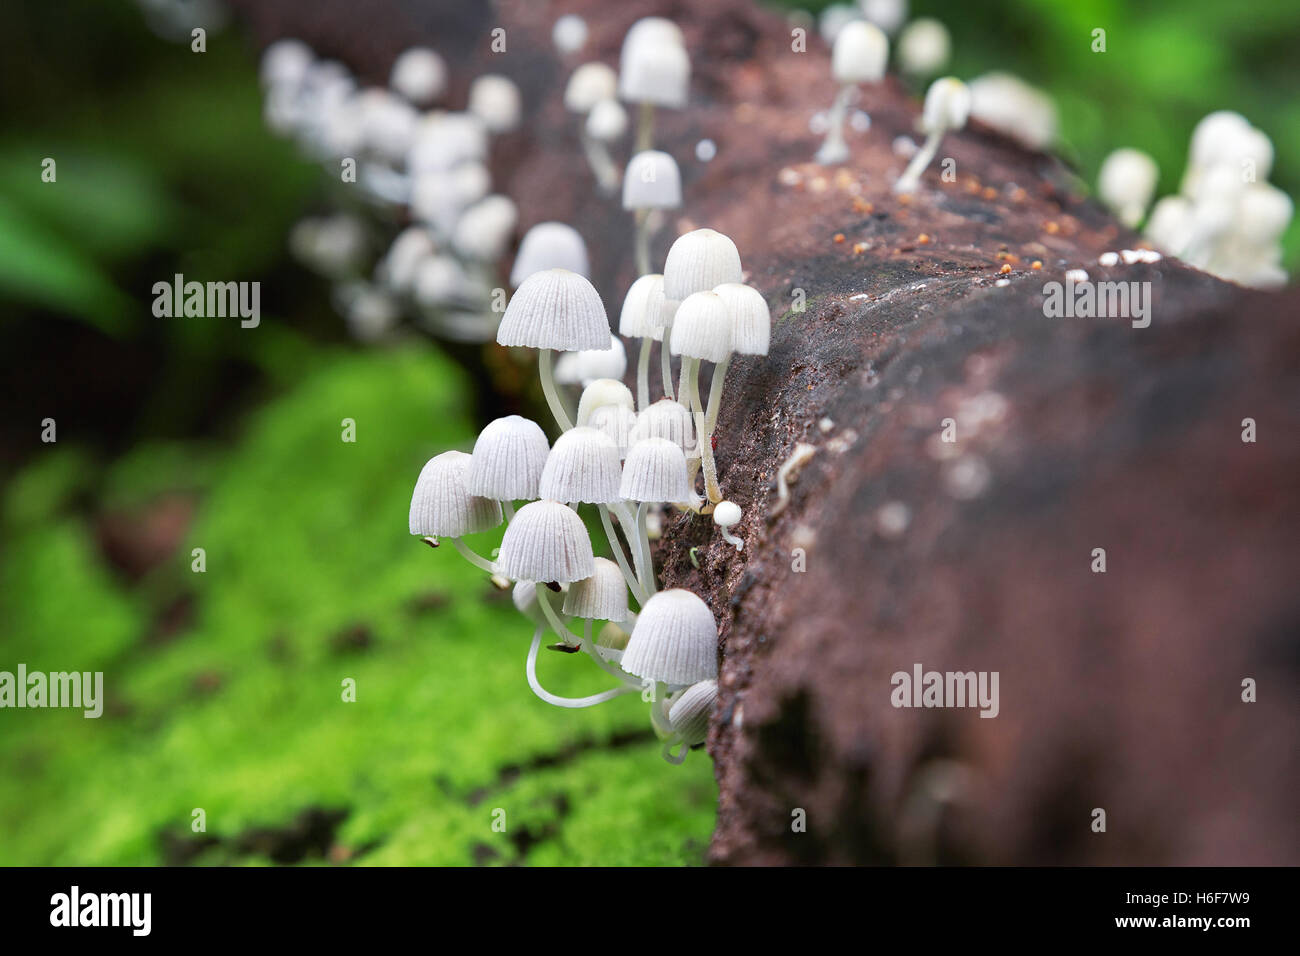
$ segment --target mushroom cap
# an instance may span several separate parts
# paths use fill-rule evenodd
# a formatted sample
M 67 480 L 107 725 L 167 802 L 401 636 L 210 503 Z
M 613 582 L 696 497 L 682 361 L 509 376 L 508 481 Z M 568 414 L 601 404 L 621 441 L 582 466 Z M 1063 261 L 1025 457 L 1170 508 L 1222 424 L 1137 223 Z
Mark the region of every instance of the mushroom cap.
M 689 56 L 680 40 L 674 42 L 668 33 L 654 33 L 644 32 L 638 35 L 635 24 L 625 40 L 621 53 L 618 89 L 619 97 L 630 102 L 647 103 L 668 108 L 678 109 L 686 107 L 689 94 L 690 64 Z
M 628 618 L 628 589 L 619 566 L 613 561 L 598 556 L 594 560 L 594 572 L 592 576 L 575 582 L 571 585 L 563 604 L 563 613 L 582 618 L 620 622 Z
M 742 509 L 732 501 L 724 500 L 715 506 L 713 514 L 714 524 L 724 528 L 730 528 L 739 522 L 742 517 Z
M 413 492 L 409 513 L 409 531 L 414 535 L 457 537 L 496 528 L 502 521 L 501 505 L 495 500 L 473 494 L 467 489 L 472 455 L 458 451 L 447 451 L 429 460 L 422 469 Z
M 631 45 L 643 42 L 684 45 L 684 35 L 676 23 L 664 17 L 650 16 L 639 19 L 633 23 L 625 35 L 623 49 L 625 50 Z
M 619 451 L 620 459 L 625 458 L 628 450 L 633 443 L 631 438 L 638 416 L 630 409 L 622 405 L 604 405 L 593 410 L 589 418 L 588 425 L 603 432 L 613 440 Z
M 665 398 L 653 403 L 638 414 L 637 421 L 630 437 L 632 446 L 651 438 L 657 438 L 669 440 L 680 447 L 684 454 L 692 454 L 695 449 L 694 422 L 690 410 L 682 404 L 672 399 Z
M 418 267 L 421 261 L 435 253 L 436 247 L 432 234 L 423 225 L 411 225 L 400 232 L 394 240 L 382 263 L 383 278 L 390 287 L 399 292 L 408 291 L 413 285 Z
M 743 281 L 743 275 L 739 254 L 734 242 L 723 234 L 711 229 L 705 228 L 687 232 L 675 240 L 667 255 L 664 271 L 664 293 L 667 299 L 680 302 L 693 293 L 712 290 L 719 284 Z
M 1158 168 L 1154 159 L 1144 152 L 1130 148 L 1121 148 L 1110 153 L 1103 161 L 1098 174 L 1098 192 L 1101 199 L 1113 209 L 1122 209 L 1132 206 L 1138 206 L 1144 210 L 1154 194 L 1158 178 Z
M 951 51 L 951 36 L 946 26 L 935 18 L 921 17 L 908 23 L 899 37 L 897 45 L 897 56 L 903 72 L 918 76 L 931 76 L 941 70 L 948 62 Z
M 672 731 L 679 735 L 688 747 L 704 742 L 707 737 L 708 723 L 717 700 L 718 688 L 716 680 L 710 679 L 691 684 L 672 704 L 667 715 Z
M 1184 248 L 1191 237 L 1194 224 L 1194 214 L 1192 202 L 1184 196 L 1172 195 L 1163 197 L 1152 207 L 1145 226 L 1145 235 L 1159 248 L 1171 254 L 1179 254 Z
M 575 53 L 585 45 L 588 35 L 588 28 L 584 18 L 575 14 L 566 14 L 561 16 L 556 20 L 552 30 L 552 40 L 558 51 L 563 55 Z
M 722 298 L 730 313 L 732 333 L 732 350 L 738 354 L 755 355 L 767 355 L 770 347 L 771 317 L 766 299 L 753 287 L 739 283 L 725 283 L 712 290 Z
M 539 491 L 543 498 L 561 501 L 606 504 L 620 500 L 621 463 L 616 442 L 600 430 L 585 426 L 578 426 L 565 432 L 557 439 L 548 456 L 540 478 Z
M 622 203 L 625 210 L 667 208 L 678 208 L 682 203 L 680 173 L 677 163 L 668 153 L 657 150 L 644 150 L 633 155 L 626 168 L 623 184 Z
M 960 129 L 965 125 L 971 109 L 972 98 L 969 88 L 959 79 L 949 76 L 934 81 L 926 92 L 921 121 L 922 128 L 928 133 Z
M 717 363 L 726 359 L 732 351 L 733 336 L 731 314 L 724 299 L 717 292 L 695 292 L 683 300 L 675 315 L 671 340 L 671 353 Z
M 485 197 L 466 209 L 457 220 L 452 236 L 452 243 L 458 253 L 465 258 L 483 262 L 495 262 L 505 252 L 517 222 L 518 212 L 515 203 L 506 196 L 494 194 Z
M 571 351 L 608 348 L 610 332 L 603 304 L 593 285 L 580 274 L 563 269 L 548 269 L 532 274 L 522 282 L 509 302 L 497 332 L 497 342 L 502 345 Z
M 261 81 L 264 86 L 287 88 L 296 88 L 306 77 L 309 69 L 315 59 L 312 49 L 303 41 L 291 38 L 284 38 L 269 44 L 262 53 L 259 69 Z
M 591 576 L 594 572 L 594 557 L 586 528 L 578 514 L 559 501 L 534 501 L 520 508 L 506 529 L 498 555 L 497 565 L 501 572 L 512 579 L 565 584 Z
M 526 232 L 522 240 L 511 271 L 510 282 L 517 287 L 533 273 L 549 269 L 563 269 L 577 273 L 585 278 L 589 278 L 589 263 L 586 245 L 580 234 L 572 226 L 557 222 L 543 222 L 535 225 Z
M 468 112 L 435 112 L 425 116 L 418 122 L 407 157 L 407 171 L 412 175 L 431 170 L 448 170 L 463 162 L 472 160 L 482 162 L 488 157 L 488 132 L 480 118 Z
M 670 304 L 664 294 L 664 280 L 661 274 L 648 274 L 640 277 L 631 285 L 624 300 L 619 321 L 619 334 L 631 338 L 648 337 L 662 342 L 665 326 L 671 323 L 676 306 Z
M 388 161 L 396 162 L 406 157 L 415 139 L 420 123 L 419 114 L 411 104 L 387 89 L 379 88 L 369 88 L 356 95 L 354 105 L 358 111 L 359 133 L 362 144 Z
M 1039 150 L 1046 149 L 1055 140 L 1058 126 L 1058 118 L 1055 104 L 1051 97 L 1012 74 L 994 71 L 978 77 L 969 84 L 972 100 L 971 115 L 987 125 L 1011 137 L 1031 149 Z
M 636 406 L 630 389 L 620 380 L 605 378 L 594 380 L 586 386 L 580 399 L 575 421 L 579 425 L 587 425 L 592 412 L 598 408 L 608 405 L 620 405 L 632 411 Z
M 685 589 L 669 589 L 651 596 L 640 612 L 620 665 L 625 671 L 636 676 L 675 685 L 688 685 L 717 677 L 717 629 L 712 612 L 701 598 Z
M 832 51 L 832 73 L 836 81 L 841 84 L 873 83 L 879 81 L 884 75 L 888 61 L 889 45 L 888 37 L 879 27 L 864 20 L 852 20 L 844 25 L 835 36 Z
M 628 118 L 626 110 L 616 99 L 610 98 L 599 101 L 588 114 L 586 125 L 587 134 L 597 141 L 611 143 L 623 136 L 628 128 Z
M 511 415 L 493 420 L 480 433 L 475 444 L 467 487 L 475 494 L 500 501 L 529 500 L 537 499 L 539 483 L 550 449 L 545 433 L 536 422 L 517 415 Z
M 1294 204 L 1285 192 L 1268 183 L 1258 182 L 1247 186 L 1242 193 L 1239 201 L 1236 232 L 1256 246 L 1267 246 L 1278 242 L 1289 225 L 1294 213 Z
M 556 362 L 554 374 L 555 381 L 560 384 L 587 386 L 599 379 L 621 379 L 625 373 L 627 364 L 626 351 L 621 339 L 611 334 L 609 348 L 584 350 L 563 354 Z
M 446 89 L 447 67 L 442 57 L 431 48 L 415 47 L 406 50 L 397 57 L 391 70 L 389 84 L 392 89 L 417 106 L 426 106 L 438 99 Z
M 618 82 L 617 75 L 613 69 L 605 64 L 597 62 L 583 64 L 575 69 L 570 76 L 564 92 L 564 105 L 569 111 L 586 115 L 601 101 L 616 98 Z
M 681 447 L 672 440 L 651 437 L 637 442 L 630 447 L 623 467 L 619 493 L 622 499 L 641 502 L 675 502 L 688 501 L 692 496 L 685 455 Z
M 458 302 L 466 298 L 473 286 L 472 281 L 459 261 L 453 256 L 436 254 L 423 259 L 418 263 L 412 285 L 412 293 L 417 303 L 430 307 Z
M 522 109 L 520 92 L 516 84 L 507 77 L 495 74 L 485 74 L 475 78 L 471 84 L 468 95 L 467 107 L 470 112 L 479 117 L 490 132 L 497 133 L 509 132 L 518 126 Z

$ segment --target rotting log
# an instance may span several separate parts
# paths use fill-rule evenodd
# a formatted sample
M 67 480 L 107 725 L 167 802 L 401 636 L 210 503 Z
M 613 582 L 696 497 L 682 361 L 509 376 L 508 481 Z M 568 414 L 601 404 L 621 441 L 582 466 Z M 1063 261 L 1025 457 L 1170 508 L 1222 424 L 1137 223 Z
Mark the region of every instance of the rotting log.
M 633 277 L 631 221 L 616 201 L 598 197 L 560 94 L 569 69 L 550 45 L 550 26 L 562 12 L 584 15 L 592 32 L 580 59 L 614 63 L 627 25 L 649 13 L 670 17 L 683 28 L 694 67 L 690 108 L 659 114 L 656 142 L 680 160 L 686 205 L 653 243 L 657 263 L 677 232 L 706 224 L 735 238 L 750 278 L 779 317 L 768 358 L 734 362 L 721 409 L 717 453 L 723 490 L 744 509 L 742 553 L 724 543 L 706 518 L 674 516 L 656 550 L 664 585 L 689 587 L 708 599 L 720 623 L 721 694 L 707 746 L 715 762 L 721 802 L 710 858 L 717 863 L 970 862 L 1004 864 L 1295 864 L 1297 632 L 1295 489 L 1300 466 L 1300 295 L 1248 293 L 1172 261 L 1100 268 L 1098 255 L 1139 242 L 1081 194 L 1071 173 L 1050 155 L 1029 153 L 978 125 L 946 138 L 939 153 L 956 161 L 956 182 L 944 183 L 932 168 L 910 204 L 888 189 L 904 165 L 891 143 L 912 130 L 918 106 L 893 79 L 862 93 L 872 128 L 851 137 L 852 159 L 842 170 L 814 167 L 809 118 L 834 98 L 826 48 L 815 36 L 796 54 L 784 18 L 742 0 L 583 0 L 465 3 L 232 0 L 259 45 L 292 34 L 378 83 L 401 48 L 427 42 L 452 61 L 454 106 L 477 72 L 512 76 L 525 93 L 525 127 L 494 147 L 494 184 L 518 203 L 523 226 L 552 218 L 571 223 L 588 239 L 596 284 L 613 312 Z M 1045 317 L 1043 286 L 1073 267 L 1098 280 L 1150 282 L 1152 321 Z M 891 674 L 925 670 L 999 672 L 999 715 L 983 720 L 975 709 L 900 709 L 891 704 Z M 776 473 L 800 442 L 815 447 L 778 514 Z M 718 145 L 712 162 L 695 161 L 695 144 L 706 137 Z M 506 28 L 507 52 L 490 52 L 492 28 Z M 1243 703 L 1243 680 L 1257 682 L 1258 702 Z M 1244 418 L 1256 421 L 1257 441 L 1242 441 Z M 944 419 L 955 420 L 956 442 L 941 441 Z M 1106 833 L 1093 832 L 1096 808 L 1106 811 Z M 1094 572 L 1096 548 L 1105 549 L 1106 572 Z

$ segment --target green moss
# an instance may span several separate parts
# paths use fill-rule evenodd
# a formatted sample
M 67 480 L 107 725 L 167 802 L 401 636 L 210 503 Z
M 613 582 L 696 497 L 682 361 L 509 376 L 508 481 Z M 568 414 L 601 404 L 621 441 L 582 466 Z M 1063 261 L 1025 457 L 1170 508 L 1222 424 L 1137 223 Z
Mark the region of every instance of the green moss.
M 343 812 L 326 857 L 370 864 L 637 864 L 698 862 L 712 826 L 715 794 L 710 762 L 700 753 L 678 768 L 660 761 L 643 705 L 634 694 L 584 712 L 551 709 L 528 692 L 522 665 L 532 630 L 503 595 L 449 549 L 431 550 L 405 533 L 410 488 L 424 459 L 448 447 L 470 448 L 473 434 L 456 397 L 465 393 L 457 370 L 429 351 L 332 356 L 290 392 L 255 415 L 232 451 L 151 446 L 115 463 L 98 483 L 113 500 L 131 500 L 131 488 L 202 488 L 198 515 L 172 562 L 132 589 L 107 569 L 84 519 L 69 512 L 66 495 L 47 490 L 74 484 L 77 458 L 38 460 L 30 473 L 59 478 L 42 484 L 21 475 L 8 491 L 6 559 L 0 567 L 5 617 L 13 633 L 3 668 L 103 669 L 109 707 L 98 721 L 71 711 L 5 711 L 0 720 L 0 813 L 8 823 L 0 864 L 150 864 L 188 858 L 201 863 L 267 863 L 269 856 L 240 842 L 257 827 L 290 835 L 297 816 L 312 807 Z M 540 664 L 544 680 L 561 693 L 586 694 L 608 687 L 608 678 L 583 658 L 547 653 Z M 145 640 L 160 604 L 182 591 L 193 594 L 194 620 L 167 641 Z M 206 835 L 189 831 L 194 808 L 206 811 Z M 206 553 L 206 573 L 190 572 L 191 548 Z M 345 417 L 356 422 L 356 443 L 340 440 Z M 343 680 L 355 680 L 356 703 L 341 700 Z M 494 808 L 505 809 L 505 832 L 492 828 Z M 500 532 L 474 542 L 483 553 L 495 546 Z M 303 861 L 322 862 L 317 847 Z

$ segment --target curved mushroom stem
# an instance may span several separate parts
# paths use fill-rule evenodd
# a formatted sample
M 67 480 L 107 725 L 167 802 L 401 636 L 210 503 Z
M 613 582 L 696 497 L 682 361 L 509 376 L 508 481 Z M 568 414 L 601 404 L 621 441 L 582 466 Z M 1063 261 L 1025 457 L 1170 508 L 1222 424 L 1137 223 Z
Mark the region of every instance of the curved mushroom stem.
M 633 685 L 640 690 L 640 680 L 627 674 L 614 664 L 610 663 L 601 657 L 596 651 L 592 637 L 593 621 L 587 617 L 584 621 L 584 632 L 581 644 L 583 651 L 595 661 L 600 668 L 612 676 L 626 683 Z
M 639 502 L 636 512 L 637 543 L 642 556 L 641 565 L 643 576 L 642 582 L 648 598 L 657 592 L 657 585 L 655 572 L 650 549 L 646 519 L 648 508 L 648 502 Z
M 679 736 L 675 734 L 664 742 L 661 752 L 664 760 L 674 765 L 679 765 L 683 763 L 686 758 L 689 748 Z M 674 756 L 671 751 L 672 747 L 679 744 L 678 753 Z
M 664 397 L 671 400 L 674 396 L 672 385 L 672 372 L 670 342 L 671 338 L 671 325 L 665 327 L 661 344 L 662 377 Z
M 712 378 L 705 422 L 709 437 L 712 437 L 719 412 L 721 398 L 724 384 L 731 360 L 730 353 L 723 361 L 715 366 Z
M 653 148 L 655 109 L 654 104 L 647 102 L 642 102 L 639 107 L 636 137 L 635 152 L 641 152 Z
M 535 629 L 526 664 L 526 674 L 530 687 L 539 698 L 555 706 L 575 709 L 593 706 L 623 694 L 640 691 L 640 685 L 624 681 L 622 686 L 582 698 L 566 698 L 551 693 L 542 687 L 536 675 L 536 662 L 544 627 L 539 623 Z M 571 641 L 574 636 L 561 622 L 550 604 L 550 598 L 545 584 L 539 584 L 536 592 L 538 602 L 551 626 L 561 638 Z
M 495 574 L 497 570 L 494 564 L 474 551 L 459 537 L 452 537 L 451 539 L 456 549 L 467 561 L 490 574 Z
M 649 386 L 648 382 L 652 343 L 653 339 L 648 336 L 642 336 L 640 340 L 637 371 L 637 401 L 639 410 L 644 411 L 649 405 Z
M 597 505 L 605 532 L 610 544 L 611 549 L 628 585 L 639 604 L 644 604 L 647 596 L 641 583 L 639 574 L 633 572 L 609 515 L 609 507 L 603 503 Z M 629 542 L 629 547 L 633 546 L 630 531 L 625 523 L 624 530 Z M 639 556 L 634 552 L 634 559 L 639 567 L 640 563 Z M 621 512 L 620 519 L 625 520 Z
M 581 123 L 580 136 L 581 143 L 588 162 L 595 176 L 599 188 L 607 194 L 616 191 L 619 181 L 619 173 L 611 158 L 605 144 L 589 135 L 586 130 L 585 117 Z
M 573 425 L 556 390 L 553 373 L 553 358 L 552 349 L 542 347 L 539 351 L 539 374 L 543 391 L 549 407 L 557 423 L 564 432 L 572 429 Z
M 922 148 L 913 158 L 898 181 L 894 185 L 894 193 L 912 193 L 919 187 L 920 177 L 934 157 L 943 135 L 943 130 L 939 129 L 930 132 Z
M 733 545 L 737 551 L 743 551 L 744 540 L 730 533 L 729 528 L 719 525 L 719 529 L 724 540 Z
M 689 380 L 686 384 L 689 388 L 690 401 L 693 407 L 697 441 L 699 447 L 701 463 L 705 478 L 706 496 L 709 502 L 716 504 L 723 500 L 716 474 L 716 463 L 713 453 L 711 435 L 707 427 L 706 416 L 699 393 L 698 380 L 700 359 L 690 359 L 691 366 Z
M 849 158 L 850 154 L 843 130 L 848 103 L 852 89 L 851 85 L 843 85 L 839 90 L 827 117 L 828 123 L 827 137 L 815 156 L 815 161 L 824 165 L 843 163 Z
M 635 260 L 638 277 L 651 273 L 649 243 L 649 228 L 650 210 L 639 208 L 634 211 L 635 229 Z

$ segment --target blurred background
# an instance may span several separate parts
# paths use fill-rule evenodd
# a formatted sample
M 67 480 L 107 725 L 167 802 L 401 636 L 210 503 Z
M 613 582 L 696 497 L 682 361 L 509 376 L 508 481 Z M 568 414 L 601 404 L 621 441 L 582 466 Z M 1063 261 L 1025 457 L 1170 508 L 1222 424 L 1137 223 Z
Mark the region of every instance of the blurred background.
M 0 670 L 103 670 L 107 703 L 99 721 L 73 710 L 0 712 L 0 864 L 310 863 L 429 864 L 685 864 L 702 862 L 713 822 L 716 789 L 707 755 L 696 751 L 681 768 L 664 764 L 637 699 L 583 711 L 556 711 L 528 694 L 521 670 L 530 628 L 476 570 L 407 536 L 404 516 L 419 465 L 446 447 L 468 448 L 480 419 L 500 413 L 466 369 L 464 349 L 416 335 L 359 345 L 334 307 L 329 284 L 290 257 L 288 236 L 300 220 L 332 207 L 322 171 L 265 128 L 256 52 L 217 2 L 70 0 L 8 9 L 0 39 L 0 382 Z M 1091 183 L 1105 154 L 1124 145 L 1150 152 L 1160 167 L 1160 195 L 1177 191 L 1194 123 L 1213 109 L 1236 109 L 1274 140 L 1274 184 L 1300 195 L 1300 106 L 1293 45 L 1300 36 L 1300 6 L 1290 1 L 1145 3 L 1004 1 L 912 3 L 911 15 L 939 18 L 953 37 L 949 72 L 963 77 L 1007 69 L 1052 94 L 1060 114 L 1061 154 Z M 175 275 L 261 283 L 261 325 L 242 331 L 237 320 L 171 321 L 152 317 L 152 285 Z M 597 671 L 545 660 L 544 681 L 559 693 L 586 694 L 605 687 Z M 1294 222 L 1284 241 L 1284 265 L 1300 263 L 1300 235 Z M 206 53 L 190 52 L 190 25 L 208 27 Z M 1105 26 L 1109 52 L 1091 53 L 1089 34 Z M 41 182 L 43 158 L 57 160 L 57 182 Z M 357 681 L 356 703 L 339 699 L 346 678 Z M 43 420 L 54 419 L 58 441 L 42 442 Z M 342 442 L 343 419 L 355 420 L 356 442 Z M 508 814 L 504 833 L 491 827 L 496 808 Z M 205 571 L 192 571 L 194 549 L 204 549 Z M 206 831 L 192 828 L 194 810 L 204 810 Z

